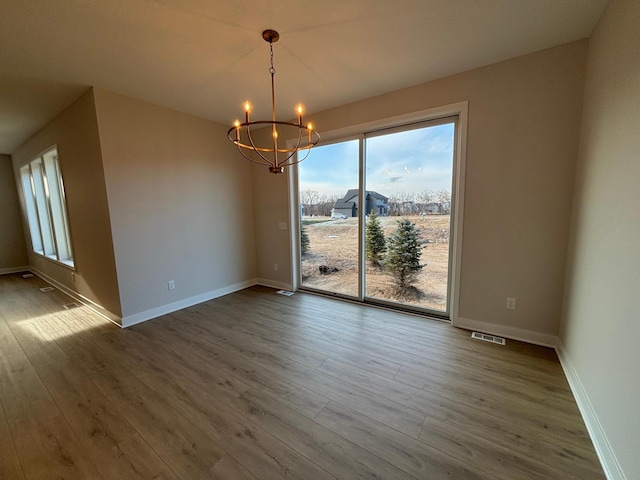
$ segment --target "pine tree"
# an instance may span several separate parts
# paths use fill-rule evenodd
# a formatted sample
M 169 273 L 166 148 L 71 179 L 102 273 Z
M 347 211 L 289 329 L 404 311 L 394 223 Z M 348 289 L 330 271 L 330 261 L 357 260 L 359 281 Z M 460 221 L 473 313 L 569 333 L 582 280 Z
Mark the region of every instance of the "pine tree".
M 308 253 L 309 253 L 310 246 L 310 242 L 308 234 L 306 230 L 306 225 L 302 224 L 300 230 L 300 234 L 301 254 L 304 255 Z
M 366 236 L 365 240 L 366 252 L 366 258 L 376 265 L 379 265 L 383 255 L 386 250 L 386 242 L 380 221 L 375 212 L 374 211 L 369 214 L 366 226 Z
M 394 277 L 398 290 L 402 291 L 406 291 L 411 284 L 415 281 L 417 275 L 424 265 L 420 265 L 421 249 L 421 242 L 419 239 L 419 232 L 413 223 L 406 219 L 398 220 L 398 225 L 396 231 L 391 235 L 387 241 L 387 254 L 383 264 L 386 270 Z

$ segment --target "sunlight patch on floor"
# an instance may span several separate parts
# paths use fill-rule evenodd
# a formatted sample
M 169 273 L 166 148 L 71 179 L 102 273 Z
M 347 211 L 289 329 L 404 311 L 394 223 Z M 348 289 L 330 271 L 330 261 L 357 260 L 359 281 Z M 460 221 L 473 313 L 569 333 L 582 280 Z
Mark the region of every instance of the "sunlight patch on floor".
M 74 308 L 72 312 L 66 310 L 58 312 L 28 318 L 17 322 L 16 326 L 40 340 L 48 342 L 57 340 L 72 335 L 91 332 L 99 329 L 112 328 L 118 328 L 106 319 L 101 318 L 94 313 L 86 306 Z

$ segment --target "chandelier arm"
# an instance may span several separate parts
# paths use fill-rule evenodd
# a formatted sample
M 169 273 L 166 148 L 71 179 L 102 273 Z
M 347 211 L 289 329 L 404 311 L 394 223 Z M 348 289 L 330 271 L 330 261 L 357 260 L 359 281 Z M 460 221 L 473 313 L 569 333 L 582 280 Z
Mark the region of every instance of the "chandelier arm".
M 261 155 L 260 154 L 261 159 L 259 160 L 252 158 L 244 153 L 242 147 L 237 146 L 238 150 L 241 155 L 247 160 L 253 163 L 263 166 L 271 166 L 271 163 L 267 160 Z
M 242 127 L 246 129 L 248 125 L 252 126 L 259 125 L 272 125 L 273 121 L 250 121 L 252 122 L 239 124 L 239 127 L 231 127 L 227 133 L 228 139 L 233 143 L 246 149 L 255 150 L 265 152 L 272 152 L 273 148 L 259 147 L 253 143 L 249 144 L 238 141 L 231 137 L 232 132 L 235 132 L 237 128 Z M 312 134 L 312 141 L 307 145 L 298 147 L 299 150 L 311 148 L 319 143 L 320 135 L 315 130 L 311 130 L 304 126 L 290 122 L 276 121 L 275 124 L 297 128 L 301 132 L 305 131 Z M 293 149 L 285 148 L 281 149 L 279 148 L 277 153 L 290 153 Z
M 290 166 L 295 165 L 305 160 L 309 155 L 311 151 L 311 148 L 317 144 L 320 140 L 320 135 L 316 132 L 312 130 L 311 129 L 311 133 L 315 135 L 316 139 L 315 143 L 309 143 L 307 146 L 299 148 L 296 153 L 300 152 L 301 151 L 306 151 L 304 157 L 300 158 L 293 162 L 288 163 L 287 166 Z M 290 158 L 294 155 L 292 155 L 288 158 Z
M 311 148 L 307 148 L 305 149 L 301 149 L 306 152 L 304 156 L 304 157 L 301 158 L 296 160 L 296 161 L 286 164 L 286 166 L 292 166 L 302 162 L 303 161 L 308 157 L 311 151 Z M 300 150 L 297 152 L 296 153 L 300 152 Z
M 307 158 L 313 146 L 314 146 L 319 142 L 320 138 L 319 134 L 313 131 L 312 132 L 317 138 L 314 144 L 310 142 L 308 145 L 298 148 L 289 155 L 286 161 L 293 157 L 294 154 L 302 151 L 306 151 L 304 157 L 300 159 L 295 161 L 296 162 L 287 163 L 287 165 L 294 165 L 301 162 Z M 285 164 L 285 162 L 282 162 L 278 165 L 280 166 Z
M 291 165 L 290 164 L 289 161 L 299 150 L 295 150 L 297 151 L 292 151 L 288 156 L 287 154 L 286 158 L 277 164 L 278 167 Z
M 302 135 L 302 128 L 298 127 L 298 138 L 296 146 L 291 151 L 287 157 L 282 161 L 277 163 L 276 166 L 281 167 L 279 166 L 286 165 L 287 165 L 289 160 L 299 151 Z
M 250 128 L 250 122 L 246 122 L 246 130 L 248 139 L 253 150 L 255 152 L 266 162 L 265 165 L 272 166 L 278 166 L 275 164 L 270 160 L 265 157 L 261 152 L 264 151 L 268 151 L 255 145 L 252 138 Z M 247 158 L 244 154 L 243 157 Z

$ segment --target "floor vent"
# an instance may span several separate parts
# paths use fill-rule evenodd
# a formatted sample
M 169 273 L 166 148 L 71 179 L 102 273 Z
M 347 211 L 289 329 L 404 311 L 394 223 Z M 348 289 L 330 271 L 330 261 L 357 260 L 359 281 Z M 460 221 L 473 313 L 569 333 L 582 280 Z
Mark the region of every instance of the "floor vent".
M 22 275 L 22 278 L 28 279 L 29 278 L 33 278 L 34 276 L 34 274 L 30 273 L 26 273 Z
M 54 287 L 48 286 L 50 287 L 44 287 L 40 288 L 40 291 L 45 292 L 49 292 L 55 290 Z
M 488 342 L 501 345 L 505 345 L 507 341 L 503 338 L 483 333 L 479 332 L 473 332 L 471 336 L 474 339 L 482 340 Z
M 282 290 L 280 290 L 276 292 L 278 293 L 278 294 L 286 296 L 290 296 L 294 295 L 294 292 L 290 291 Z
M 69 310 L 70 309 L 77 308 L 81 306 L 80 304 L 75 302 L 70 302 L 72 303 L 67 303 L 62 305 L 65 309 Z

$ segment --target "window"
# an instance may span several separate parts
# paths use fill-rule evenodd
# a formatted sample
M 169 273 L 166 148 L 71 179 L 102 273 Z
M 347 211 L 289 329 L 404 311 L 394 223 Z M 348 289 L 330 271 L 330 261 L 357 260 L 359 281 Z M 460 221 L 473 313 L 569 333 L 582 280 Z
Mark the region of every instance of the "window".
M 63 183 L 59 165 L 57 150 L 55 146 L 20 169 L 20 176 L 33 251 L 36 253 L 69 266 L 74 266 L 66 210 L 66 204 Z

